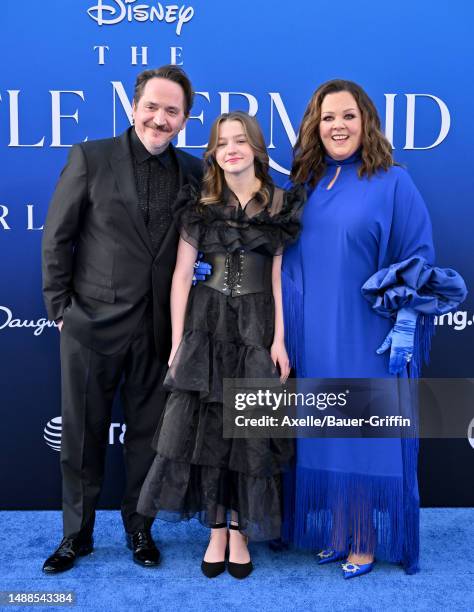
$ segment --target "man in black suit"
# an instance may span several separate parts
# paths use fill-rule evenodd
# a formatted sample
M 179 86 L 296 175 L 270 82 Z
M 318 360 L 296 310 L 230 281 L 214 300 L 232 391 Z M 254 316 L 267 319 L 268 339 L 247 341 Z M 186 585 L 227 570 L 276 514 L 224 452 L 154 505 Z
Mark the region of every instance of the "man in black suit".
M 43 570 L 49 574 L 71 569 L 77 557 L 92 553 L 95 510 L 101 489 L 113 398 L 119 386 L 126 425 L 124 452 L 127 479 L 121 510 L 129 547 L 133 550 L 133 561 L 149 567 L 158 565 L 160 554 L 151 536 L 151 520 L 136 513 L 136 505 L 141 487 L 153 458 L 152 439 L 159 421 L 165 398 L 162 382 L 171 345 L 170 288 L 176 257 L 178 233 L 172 219 L 172 208 L 179 188 L 193 178 L 200 181 L 202 174 L 201 161 L 173 147 L 171 141 L 185 125 L 194 98 L 191 84 L 185 73 L 175 65 L 142 72 L 136 80 L 133 105 L 134 126 L 116 138 L 81 143 L 72 148 L 51 202 L 44 230 L 43 245 L 43 292 L 49 318 L 56 321 L 60 330 L 62 385 L 62 429 L 61 462 L 63 481 L 63 517 L 64 537 L 59 547 L 44 563 Z

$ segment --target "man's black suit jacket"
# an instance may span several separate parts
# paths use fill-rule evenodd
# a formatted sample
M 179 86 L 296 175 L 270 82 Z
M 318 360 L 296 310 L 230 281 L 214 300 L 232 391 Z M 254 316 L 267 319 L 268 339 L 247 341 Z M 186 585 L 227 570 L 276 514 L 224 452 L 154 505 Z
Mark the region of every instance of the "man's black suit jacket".
M 153 316 L 155 340 L 159 358 L 164 364 L 169 357 L 171 338 L 170 305 L 170 286 L 176 260 L 178 232 L 173 222 L 155 256 L 138 202 L 129 140 L 131 128 L 119 137 L 81 143 L 72 147 L 67 164 L 63 170 L 51 202 L 44 229 L 42 252 L 43 272 L 43 294 L 49 319 L 55 320 L 62 317 L 68 332 L 84 345 L 102 354 L 113 354 L 126 346 L 145 312 L 149 300 L 153 299 Z M 202 164 L 200 160 L 171 146 L 178 164 L 180 188 L 190 180 L 202 178 Z

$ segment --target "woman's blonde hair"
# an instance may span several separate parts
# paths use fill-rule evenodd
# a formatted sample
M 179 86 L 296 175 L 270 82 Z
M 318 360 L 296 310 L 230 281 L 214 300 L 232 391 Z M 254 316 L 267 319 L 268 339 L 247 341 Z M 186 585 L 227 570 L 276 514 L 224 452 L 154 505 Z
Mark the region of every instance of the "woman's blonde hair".
M 204 205 L 215 204 L 221 201 L 225 183 L 224 172 L 217 162 L 215 155 L 219 138 L 219 131 L 221 124 L 227 121 L 239 121 L 242 125 L 245 134 L 254 154 L 255 175 L 261 182 L 260 190 L 254 195 L 262 205 L 267 205 L 270 200 L 270 188 L 272 181 L 269 172 L 269 159 L 263 135 L 257 120 L 243 111 L 234 111 L 228 113 L 224 113 L 217 117 L 212 126 L 208 145 L 204 157 L 206 168 L 203 179 L 203 185 L 200 202 Z
M 326 152 L 320 137 L 319 128 L 321 120 L 321 108 L 323 100 L 327 95 L 344 91 L 350 93 L 354 98 L 361 113 L 362 124 L 361 163 L 358 173 L 360 177 L 364 175 L 371 176 L 380 169 L 386 170 L 394 164 L 391 145 L 382 132 L 380 120 L 374 104 L 365 91 L 357 84 L 351 81 L 338 79 L 326 82 L 315 91 L 305 111 L 294 150 L 294 156 L 291 173 L 291 178 L 294 184 L 301 184 L 308 183 L 312 188 L 316 185 L 324 173 L 326 167 L 325 156 Z

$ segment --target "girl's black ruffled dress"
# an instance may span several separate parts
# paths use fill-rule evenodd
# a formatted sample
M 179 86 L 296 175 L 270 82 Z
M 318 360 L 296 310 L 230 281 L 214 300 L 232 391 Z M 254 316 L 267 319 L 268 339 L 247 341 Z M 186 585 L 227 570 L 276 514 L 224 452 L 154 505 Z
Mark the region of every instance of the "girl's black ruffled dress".
M 265 207 L 254 197 L 243 210 L 233 192 L 227 191 L 221 203 L 203 206 L 199 202 L 199 190 L 189 184 L 180 193 L 176 206 L 176 221 L 182 237 L 204 254 L 203 261 L 210 260 L 214 266 L 212 282 L 199 282 L 190 292 L 182 341 L 164 381 L 165 387 L 171 391 L 163 415 L 156 441 L 156 456 L 143 485 L 137 509 L 140 514 L 171 520 L 189 519 L 196 516 L 207 527 L 233 517 L 238 521 L 240 530 L 253 540 L 279 538 L 281 522 L 281 471 L 291 458 L 293 441 L 281 439 L 223 439 L 222 382 L 224 378 L 279 378 L 269 353 L 274 333 L 274 304 L 270 274 L 261 273 L 261 285 L 246 293 L 238 261 L 257 260 L 271 267 L 272 256 L 282 253 L 284 246 L 297 238 L 300 226 L 299 220 L 305 196 L 303 189 L 287 191 L 271 187 L 271 202 Z M 225 291 L 216 285 L 222 262 L 225 268 Z M 244 295 L 238 294 L 243 283 Z

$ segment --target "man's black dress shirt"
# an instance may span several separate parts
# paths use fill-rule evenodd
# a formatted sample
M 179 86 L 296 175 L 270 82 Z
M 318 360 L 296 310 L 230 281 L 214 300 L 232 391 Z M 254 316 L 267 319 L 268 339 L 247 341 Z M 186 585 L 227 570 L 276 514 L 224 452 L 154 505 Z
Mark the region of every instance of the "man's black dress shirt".
M 172 221 L 172 206 L 177 196 L 179 185 L 179 172 L 177 163 L 169 147 L 162 153 L 158 155 L 151 155 L 142 143 L 133 128 L 131 132 L 131 147 L 139 206 L 142 213 L 156 255 Z

